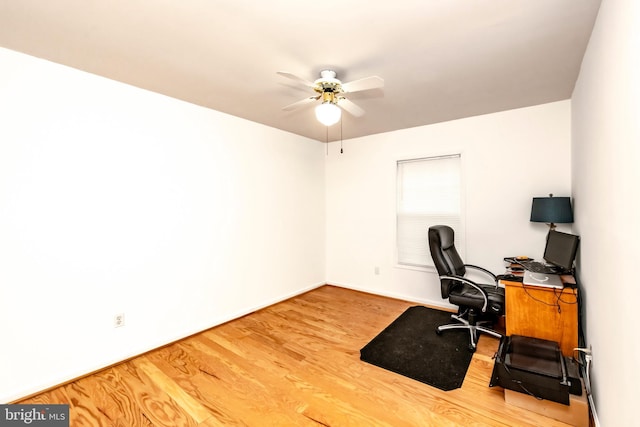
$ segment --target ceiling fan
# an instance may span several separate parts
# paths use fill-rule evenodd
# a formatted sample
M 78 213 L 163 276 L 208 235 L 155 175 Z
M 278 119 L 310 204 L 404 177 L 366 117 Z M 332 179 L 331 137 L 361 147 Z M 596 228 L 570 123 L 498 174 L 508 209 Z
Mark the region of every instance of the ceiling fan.
M 384 80 L 377 76 L 372 76 L 345 83 L 336 78 L 336 72 L 332 70 L 323 70 L 319 73 L 321 77 L 313 82 L 311 82 L 287 72 L 278 72 L 278 74 L 296 81 L 305 85 L 313 89 L 317 94 L 283 107 L 283 110 L 288 111 L 296 109 L 321 99 L 321 103 L 316 108 L 316 116 L 320 122 L 326 126 L 330 126 L 338 122 L 341 116 L 341 112 L 340 107 L 354 116 L 359 117 L 366 113 L 363 109 L 345 97 L 344 94 L 384 87 Z

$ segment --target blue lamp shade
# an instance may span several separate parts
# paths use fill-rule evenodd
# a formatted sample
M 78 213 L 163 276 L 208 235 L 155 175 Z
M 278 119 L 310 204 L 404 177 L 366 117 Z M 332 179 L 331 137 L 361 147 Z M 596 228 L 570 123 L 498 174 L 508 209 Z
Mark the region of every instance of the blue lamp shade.
M 573 223 L 573 215 L 570 197 L 534 197 L 533 200 L 530 220 L 531 222 L 556 223 Z

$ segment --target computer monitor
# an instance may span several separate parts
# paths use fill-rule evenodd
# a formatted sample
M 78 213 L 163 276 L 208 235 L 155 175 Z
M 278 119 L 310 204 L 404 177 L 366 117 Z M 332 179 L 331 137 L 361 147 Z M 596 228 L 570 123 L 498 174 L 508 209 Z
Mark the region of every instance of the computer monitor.
M 544 257 L 545 261 L 558 267 L 564 271 L 571 271 L 573 267 L 573 263 L 575 259 L 579 242 L 579 236 L 571 234 L 550 230 L 547 237 L 547 241 L 544 253 Z

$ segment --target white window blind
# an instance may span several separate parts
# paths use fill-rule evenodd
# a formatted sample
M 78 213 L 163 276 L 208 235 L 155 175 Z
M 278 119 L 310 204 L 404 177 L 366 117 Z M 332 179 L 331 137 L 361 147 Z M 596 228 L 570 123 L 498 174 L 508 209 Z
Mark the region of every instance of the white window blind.
M 398 161 L 397 166 L 397 252 L 398 264 L 410 266 L 424 267 L 433 266 L 428 245 L 428 228 L 433 225 L 449 225 L 454 229 L 456 249 L 464 256 L 464 235 L 462 225 L 461 198 L 461 175 L 460 154 L 453 155 Z

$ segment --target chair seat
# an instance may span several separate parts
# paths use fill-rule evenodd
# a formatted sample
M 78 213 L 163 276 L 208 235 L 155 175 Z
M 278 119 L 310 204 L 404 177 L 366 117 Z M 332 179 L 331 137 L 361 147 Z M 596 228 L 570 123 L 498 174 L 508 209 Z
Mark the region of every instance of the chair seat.
M 453 304 L 460 306 L 464 306 L 480 310 L 483 307 L 484 301 L 482 294 L 475 288 L 461 284 L 458 285 L 451 288 L 449 295 L 449 301 Z M 488 312 L 498 315 L 504 314 L 504 305 L 505 297 L 503 288 L 497 288 L 497 290 L 494 285 L 479 284 L 486 291 L 489 301 L 487 311 Z

